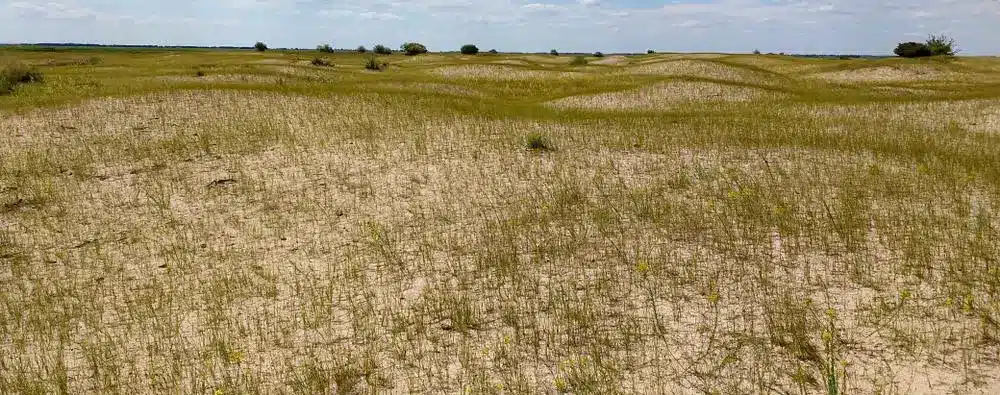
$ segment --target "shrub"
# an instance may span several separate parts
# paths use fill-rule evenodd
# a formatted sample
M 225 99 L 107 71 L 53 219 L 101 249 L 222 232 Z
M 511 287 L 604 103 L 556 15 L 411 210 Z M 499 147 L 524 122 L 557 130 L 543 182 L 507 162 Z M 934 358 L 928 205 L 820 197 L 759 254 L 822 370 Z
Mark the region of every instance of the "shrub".
M 200 70 L 196 70 L 195 75 L 197 77 L 203 77 L 207 75 L 205 71 L 198 69 Z
M 412 42 L 408 42 L 401 45 L 401 50 L 408 56 L 413 56 L 426 53 L 428 52 L 427 48 L 423 44 Z
M 754 55 L 760 55 L 761 53 L 762 52 L 758 49 L 754 49 L 753 52 Z
M 328 44 L 323 44 L 318 46 L 317 47 L 317 51 L 324 53 L 333 53 L 334 49 Z
M 367 52 L 367 48 L 366 47 L 362 45 L 362 46 L 357 47 L 356 52 L 361 53 L 363 53 L 362 54 Z
M 254 46 L 255 50 L 259 51 L 260 52 L 266 51 L 268 48 L 266 44 L 262 42 L 257 42 Z
M 572 65 L 578 65 L 576 66 L 583 65 L 587 65 L 588 63 L 586 57 L 582 56 L 577 56 L 573 58 L 573 60 L 569 63 Z
M 931 34 L 925 44 L 930 51 L 932 56 L 942 56 L 940 55 L 951 56 L 957 52 L 957 44 L 953 38 L 945 35 L 936 36 Z
M 552 49 L 551 51 L 550 49 L 550 55 L 557 56 L 559 55 L 559 53 L 556 49 Z
M 390 55 L 392 52 L 389 48 L 381 44 L 380 44 L 373 46 L 373 51 L 375 54 L 386 55 Z
M 381 71 L 388 67 L 388 63 L 379 61 L 375 54 L 373 54 L 364 62 L 364 67 L 366 70 L 377 71 Z
M 43 82 L 43 75 L 38 71 L 20 62 L 14 61 L 7 61 L 0 65 L 0 94 L 4 94 L 13 92 L 16 86 L 20 84 L 31 83 L 39 83 Z
M 324 58 L 316 57 L 311 62 L 312 65 L 319 66 L 324 66 L 324 67 L 328 66 L 332 66 L 333 64 Z
M 526 136 L 525 143 L 526 147 L 530 150 L 535 151 L 554 151 L 555 148 L 551 141 L 544 135 L 540 133 L 531 133 Z
M 499 53 L 496 49 L 491 49 L 487 52 L 490 54 L 495 55 Z
M 475 55 L 479 53 L 479 49 L 476 45 L 470 44 L 466 44 L 461 47 L 460 52 L 465 55 Z
M 654 54 L 657 52 L 654 50 L 650 49 L 645 53 L 650 54 Z
M 595 52 L 593 56 L 600 58 L 604 57 L 605 56 L 602 52 L 598 51 L 599 52 Z
M 925 57 L 933 55 L 931 49 L 926 44 L 915 42 L 907 42 L 903 43 L 899 43 L 893 52 L 898 56 L 906 58 Z

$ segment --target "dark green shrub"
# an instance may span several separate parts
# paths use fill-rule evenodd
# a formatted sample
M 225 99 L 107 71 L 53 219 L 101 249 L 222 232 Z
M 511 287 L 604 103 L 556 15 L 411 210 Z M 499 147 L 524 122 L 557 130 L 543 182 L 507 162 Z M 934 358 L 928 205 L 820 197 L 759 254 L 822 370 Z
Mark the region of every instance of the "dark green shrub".
M 648 51 L 647 49 L 647 54 L 655 54 L 656 52 L 655 50 L 649 49 Z
M 903 43 L 899 43 L 893 52 L 898 56 L 906 58 L 927 57 L 933 54 L 930 48 L 925 43 L 911 42 L 907 42 Z
M 753 52 L 754 55 L 760 55 L 761 53 L 762 52 L 758 49 L 754 49 Z
M 550 55 L 557 56 L 559 55 L 559 53 L 556 49 L 552 49 L 551 51 L 550 49 Z
M 41 83 L 44 79 L 42 73 L 35 69 L 28 66 L 22 62 L 14 61 L 6 61 L 0 65 L 0 94 L 5 94 L 13 92 L 16 86 L 20 84 L 33 83 Z
M 333 66 L 333 64 L 324 58 L 316 57 L 311 62 L 312 65 L 325 67 L 329 66 Z
M 262 42 L 258 42 L 254 45 L 254 49 L 260 52 L 266 51 L 268 48 L 266 44 Z
M 373 54 L 364 62 L 364 69 L 372 71 L 381 71 L 388 67 L 388 63 L 379 61 L 380 60 Z
M 195 75 L 197 77 L 203 77 L 207 75 L 205 71 L 198 69 L 200 70 L 196 70 Z
M 467 45 L 463 45 L 460 49 L 460 52 L 465 55 L 475 55 L 479 53 L 479 49 L 476 45 L 470 44 L 465 44 Z
M 426 53 L 428 52 L 427 48 L 423 44 L 412 42 L 408 42 L 401 45 L 401 50 L 408 56 L 413 56 Z
M 367 48 L 366 47 L 362 45 L 362 46 L 357 47 L 356 52 L 361 53 L 363 53 L 362 54 L 367 52 Z
M 499 53 L 496 49 L 491 49 L 487 52 L 490 54 L 495 55 Z
M 525 144 L 528 149 L 534 151 L 554 151 L 555 148 L 551 141 L 544 135 L 540 133 L 532 133 L 527 135 L 525 140 Z
M 389 55 L 393 52 L 389 48 L 381 44 L 380 44 L 373 46 L 373 52 L 376 54 L 385 55 Z
M 317 50 L 318 52 L 327 53 L 333 53 L 334 49 L 328 44 L 317 45 Z
M 600 58 L 603 58 L 605 56 L 602 52 L 598 51 L 599 52 L 595 52 L 593 56 Z

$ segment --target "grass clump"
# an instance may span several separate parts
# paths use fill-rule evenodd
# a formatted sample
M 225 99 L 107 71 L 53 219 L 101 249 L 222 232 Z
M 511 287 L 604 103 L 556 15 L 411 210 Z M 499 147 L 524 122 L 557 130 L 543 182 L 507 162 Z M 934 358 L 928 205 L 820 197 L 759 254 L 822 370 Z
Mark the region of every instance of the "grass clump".
M 366 60 L 363 66 L 366 70 L 375 71 L 381 71 L 388 67 L 388 63 L 380 61 L 376 56 L 372 55 Z
M 333 66 L 333 63 L 328 60 L 324 58 L 319 57 L 315 57 L 311 62 L 311 64 L 315 66 L 328 67 Z
M 17 85 L 28 83 L 39 83 L 44 81 L 43 74 L 39 71 L 19 61 L 5 61 L 0 66 L 0 94 L 10 93 L 13 92 Z
M 525 141 L 526 148 L 532 151 L 545 152 L 550 151 L 554 151 L 555 147 L 553 143 L 546 135 L 539 133 L 531 133 L 526 136 Z
M 571 65 L 578 66 L 587 65 L 588 61 L 585 56 L 577 56 L 573 58 L 573 59 L 570 63 Z

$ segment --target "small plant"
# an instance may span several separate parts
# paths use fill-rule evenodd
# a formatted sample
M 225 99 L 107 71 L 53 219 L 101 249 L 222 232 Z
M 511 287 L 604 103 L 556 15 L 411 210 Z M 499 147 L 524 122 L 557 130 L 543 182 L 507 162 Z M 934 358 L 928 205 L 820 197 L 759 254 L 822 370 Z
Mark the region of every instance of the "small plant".
M 559 56 L 559 52 L 555 49 L 551 49 L 549 53 L 553 56 Z
M 385 46 L 381 44 L 380 44 L 373 46 L 373 51 L 375 54 L 384 55 L 388 55 L 392 54 L 392 50 Z
M 761 53 L 762 52 L 758 49 L 754 49 L 752 53 L 755 55 L 760 55 Z
M 645 53 L 650 54 L 654 54 L 657 52 L 654 50 L 650 49 Z
M 373 54 L 364 62 L 364 69 L 372 71 L 381 71 L 387 67 L 388 67 L 388 63 L 383 62 L 379 61 L 375 54 Z
M 467 45 L 463 45 L 460 49 L 460 52 L 465 55 L 475 55 L 479 53 L 479 49 L 476 45 L 470 44 L 465 44 Z
M 326 67 L 334 65 L 329 61 L 323 58 L 317 57 L 311 61 L 311 65 Z
M 356 50 L 357 53 L 361 53 L 363 54 L 367 52 L 368 51 L 366 47 L 362 45 L 360 46 L 358 46 Z
M 412 42 L 408 42 L 401 45 L 401 50 L 408 56 L 413 56 L 426 53 L 428 52 L 427 48 L 423 44 Z
M 933 56 L 953 56 L 957 51 L 957 44 L 953 38 L 945 35 L 930 35 L 925 44 L 928 48 Z
M 603 58 L 605 56 L 602 52 L 598 51 L 599 52 L 595 52 L 593 56 L 599 58 Z
M 588 63 L 586 57 L 582 56 L 577 56 L 573 58 L 573 60 L 569 63 L 572 65 L 576 66 L 587 65 Z
M 260 52 L 263 52 L 267 50 L 269 48 L 268 47 L 265 43 L 261 42 L 258 42 L 254 45 L 254 49 Z
M 43 77 L 42 73 L 30 67 L 23 63 L 16 61 L 11 61 L 0 64 L 0 94 L 4 94 L 13 92 L 16 86 L 20 84 L 31 83 L 38 83 L 43 82 Z
M 554 151 L 555 148 L 551 141 L 544 135 L 540 133 L 531 133 L 526 136 L 525 142 L 526 146 L 529 150 L 542 152 L 549 151 Z
M 200 78 L 206 76 L 207 74 L 203 70 L 199 69 L 195 71 L 195 76 Z
M 499 52 L 495 49 L 490 49 L 488 52 L 489 54 L 494 55 L 498 54 Z
M 323 45 L 318 45 L 316 49 L 318 52 L 327 53 L 333 53 L 334 49 L 328 44 L 321 44 Z

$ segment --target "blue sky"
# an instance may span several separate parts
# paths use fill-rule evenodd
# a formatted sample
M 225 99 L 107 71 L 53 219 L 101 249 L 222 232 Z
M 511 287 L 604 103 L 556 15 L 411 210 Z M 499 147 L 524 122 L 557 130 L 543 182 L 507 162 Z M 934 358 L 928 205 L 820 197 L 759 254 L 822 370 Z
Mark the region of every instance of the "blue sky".
M 420 41 L 433 50 L 453 50 L 466 43 L 506 51 L 633 51 L 657 50 L 687 52 L 701 51 L 748 52 L 755 48 L 768 52 L 887 54 L 900 41 L 921 41 L 930 33 L 951 35 L 957 39 L 964 55 L 1000 55 L 1000 0 L 796 0 L 334 0 L 0 0 L 0 42 L 72 42 L 181 45 L 251 45 L 260 39 L 273 47 L 312 47 L 325 42 L 341 49 L 383 43 L 393 48 L 406 41 Z

